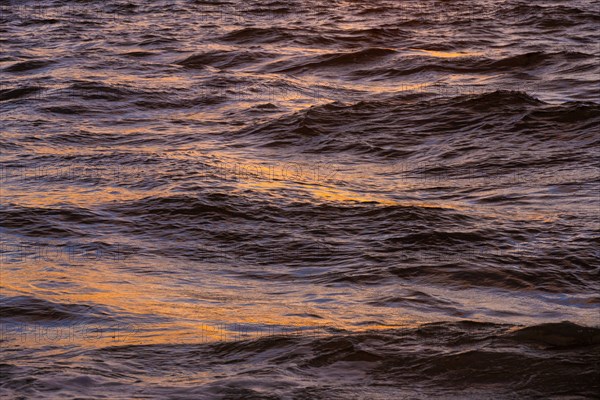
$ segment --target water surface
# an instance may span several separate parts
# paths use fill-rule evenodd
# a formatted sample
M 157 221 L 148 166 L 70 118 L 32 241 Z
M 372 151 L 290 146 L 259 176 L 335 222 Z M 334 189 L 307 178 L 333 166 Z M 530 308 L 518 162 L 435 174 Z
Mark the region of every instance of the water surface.
M 8 398 L 305 399 L 506 398 L 593 398 L 600 388 L 599 241 L 599 2 L 581 0 L 524 2 L 355 1 L 165 1 L 111 0 L 102 2 L 52 1 L 0 2 L 1 209 L 1 259 L 2 395 Z

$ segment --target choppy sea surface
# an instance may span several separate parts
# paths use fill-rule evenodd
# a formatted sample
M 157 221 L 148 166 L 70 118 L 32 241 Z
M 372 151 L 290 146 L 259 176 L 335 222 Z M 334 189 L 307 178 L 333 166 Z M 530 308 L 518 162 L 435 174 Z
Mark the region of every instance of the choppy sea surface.
M 0 396 L 7 399 L 447 399 L 596 399 L 600 390 L 600 104 L 600 3 L 596 1 L 366 1 L 362 0 L 214 1 L 0 1 L 0 263 Z

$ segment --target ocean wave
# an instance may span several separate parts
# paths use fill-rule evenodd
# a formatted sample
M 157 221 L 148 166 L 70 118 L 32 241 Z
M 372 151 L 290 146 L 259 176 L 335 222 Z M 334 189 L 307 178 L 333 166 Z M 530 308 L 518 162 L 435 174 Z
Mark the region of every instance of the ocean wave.
M 511 333 L 517 327 L 464 321 L 456 323 L 435 323 L 414 328 L 355 333 L 341 332 L 315 338 L 296 336 L 274 336 L 251 340 L 192 345 L 133 345 L 115 346 L 79 353 L 77 359 L 59 355 L 50 356 L 43 370 L 32 365 L 18 366 L 11 362 L 1 365 L 6 377 L 4 388 L 33 393 L 42 398 L 54 395 L 58 389 L 63 396 L 105 395 L 114 398 L 130 397 L 141 390 L 152 390 L 151 398 L 175 396 L 181 398 L 275 398 L 286 397 L 328 399 L 333 398 L 378 398 L 428 396 L 437 393 L 427 388 L 414 393 L 416 383 L 429 387 L 432 381 L 451 398 L 502 396 L 506 397 L 541 396 L 551 395 L 557 391 L 573 396 L 592 397 L 597 389 L 597 371 L 588 367 L 598 353 L 597 339 L 588 340 L 589 335 L 598 336 L 598 329 L 582 327 L 571 323 L 526 327 Z M 546 335 L 552 336 L 551 342 L 573 344 L 573 337 L 580 347 L 571 347 L 569 354 L 556 347 L 538 346 L 529 339 L 541 331 L 544 345 Z M 80 365 L 93 359 L 103 359 L 92 369 L 81 370 Z M 154 376 L 173 378 L 169 385 L 157 385 Z M 175 378 L 184 372 L 194 385 Z M 33 376 L 26 385 L 20 378 L 23 373 Z M 155 366 L 149 372 L 147 365 Z
M 369 64 L 381 62 L 381 59 L 396 54 L 396 50 L 384 48 L 369 48 L 347 53 L 336 53 L 316 56 L 312 58 L 301 57 L 300 61 L 291 60 L 277 61 L 268 65 L 262 69 L 266 72 L 291 73 L 300 73 L 316 69 L 331 68 L 338 68 L 352 66 L 353 68 L 360 64 Z
M 29 60 L 15 63 L 9 66 L 4 68 L 4 72 L 25 72 L 39 69 L 44 68 L 54 63 L 49 60 Z
M 271 54 L 266 52 L 250 51 L 232 51 L 228 52 L 222 51 L 215 51 L 204 53 L 192 55 L 177 63 L 187 68 L 200 69 L 210 66 L 224 69 L 235 68 L 263 61 L 271 57 Z
M 0 311 L 3 325 L 16 322 L 27 322 L 31 323 L 68 321 L 105 322 L 111 319 L 112 312 L 105 307 L 97 305 L 76 304 L 66 303 L 58 303 L 28 296 L 0 296 Z
M 3 347 L 1 396 L 37 398 L 334 399 L 596 398 L 599 388 L 598 264 L 598 159 L 600 112 L 598 93 L 598 8 L 592 0 L 474 2 L 338 0 L 327 4 L 315 0 L 142 2 L 138 0 L 91 1 L 1 2 L 0 106 L 3 113 L 0 141 L 0 217 L 2 280 L 0 342 Z
M 255 146 L 271 147 L 281 148 L 302 146 L 304 152 L 327 153 L 345 152 L 357 154 L 369 154 L 387 159 L 392 159 L 411 156 L 411 147 L 426 137 L 448 134 L 461 130 L 466 137 L 484 127 L 491 138 L 495 135 L 505 136 L 507 132 L 532 131 L 528 137 L 535 138 L 534 132 L 540 130 L 540 123 L 554 124 L 558 123 L 569 124 L 566 131 L 577 132 L 579 137 L 593 135 L 593 126 L 598 123 L 600 109 L 596 103 L 569 103 L 559 106 L 549 106 L 524 92 L 496 91 L 495 92 L 429 100 L 421 98 L 410 100 L 403 96 L 385 101 L 363 101 L 349 105 L 334 103 L 313 107 L 255 127 L 245 128 L 233 134 L 236 138 L 251 138 Z M 428 118 L 427 122 L 410 117 L 424 110 L 434 118 Z M 461 117 L 453 120 L 451 124 L 446 123 L 445 115 L 460 113 Z M 364 135 L 366 129 L 370 129 L 369 136 Z

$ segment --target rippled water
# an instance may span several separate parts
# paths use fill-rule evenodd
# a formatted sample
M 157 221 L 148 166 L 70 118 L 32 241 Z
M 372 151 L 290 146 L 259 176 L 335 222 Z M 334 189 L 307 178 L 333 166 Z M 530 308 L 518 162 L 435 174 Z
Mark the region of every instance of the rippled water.
M 8 398 L 211 399 L 594 398 L 600 389 L 599 213 L 600 209 L 599 2 L 586 0 L 521 2 L 363 1 L 112 1 L 0 1 L 1 210 L 1 396 Z

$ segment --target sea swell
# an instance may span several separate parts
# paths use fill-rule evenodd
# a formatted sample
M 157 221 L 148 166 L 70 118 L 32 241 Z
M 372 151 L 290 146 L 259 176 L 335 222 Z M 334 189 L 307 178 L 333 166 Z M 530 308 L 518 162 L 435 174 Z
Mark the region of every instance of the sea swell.
M 315 1 L 93 1 L 0 1 L 0 107 L 3 122 L 0 134 L 0 343 L 2 347 L 0 395 L 7 398 L 330 399 L 426 399 L 596 398 L 600 373 L 598 212 L 600 208 L 598 54 L 600 9 L 594 0 L 473 2 L 339 0 L 326 4 Z

